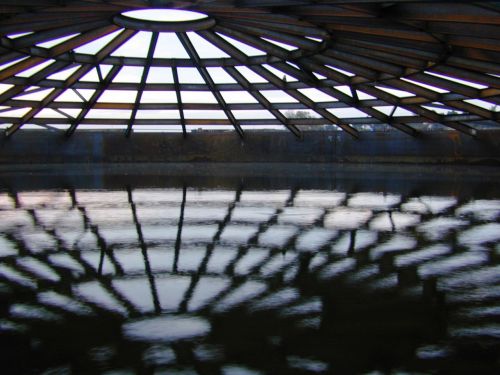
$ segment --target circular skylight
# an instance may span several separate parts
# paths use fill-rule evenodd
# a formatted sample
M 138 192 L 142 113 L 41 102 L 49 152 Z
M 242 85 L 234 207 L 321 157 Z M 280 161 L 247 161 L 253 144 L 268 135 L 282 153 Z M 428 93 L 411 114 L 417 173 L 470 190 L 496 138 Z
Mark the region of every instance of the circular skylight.
M 162 22 L 180 22 L 201 20 L 202 19 L 207 18 L 207 15 L 197 12 L 183 10 L 173 9 L 145 9 L 139 10 L 130 11 L 122 13 L 122 15 L 139 20 L 147 21 Z

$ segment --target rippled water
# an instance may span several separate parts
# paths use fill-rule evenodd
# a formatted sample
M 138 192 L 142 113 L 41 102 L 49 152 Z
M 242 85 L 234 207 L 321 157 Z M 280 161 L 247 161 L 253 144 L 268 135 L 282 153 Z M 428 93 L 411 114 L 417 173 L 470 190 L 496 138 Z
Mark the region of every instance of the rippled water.
M 313 374 L 336 373 L 500 373 L 500 195 L 498 169 L 491 174 L 451 172 L 403 172 L 371 174 L 355 171 L 339 174 L 332 170 L 298 173 L 251 173 L 247 170 L 231 173 L 171 174 L 167 171 L 144 174 L 88 172 L 84 175 L 16 172 L 2 174 L 0 181 L 0 360 L 3 373 L 90 374 Z

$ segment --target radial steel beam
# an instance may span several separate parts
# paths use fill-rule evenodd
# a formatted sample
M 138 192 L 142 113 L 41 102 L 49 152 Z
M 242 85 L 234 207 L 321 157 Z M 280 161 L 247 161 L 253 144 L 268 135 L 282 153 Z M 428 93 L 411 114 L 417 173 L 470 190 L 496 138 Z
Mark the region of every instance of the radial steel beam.
M 178 33 L 176 34 L 192 60 L 194 61 L 198 70 L 222 109 L 241 138 L 244 136 L 243 130 L 231 111 L 228 107 L 224 99 L 221 94 L 216 88 L 216 86 L 212 78 L 205 67 L 201 63 L 200 57 L 188 37 L 186 33 Z

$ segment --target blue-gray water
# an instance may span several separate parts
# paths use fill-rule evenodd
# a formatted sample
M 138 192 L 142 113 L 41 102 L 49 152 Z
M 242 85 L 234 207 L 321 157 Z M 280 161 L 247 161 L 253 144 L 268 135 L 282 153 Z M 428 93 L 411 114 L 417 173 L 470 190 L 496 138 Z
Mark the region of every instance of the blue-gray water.
M 500 373 L 500 185 L 499 169 L 387 167 L 353 167 L 347 170 L 298 165 L 265 167 L 186 167 L 157 169 L 137 166 L 114 170 L 70 168 L 3 170 L 0 175 L 0 364 L 3 374 L 247 374 Z

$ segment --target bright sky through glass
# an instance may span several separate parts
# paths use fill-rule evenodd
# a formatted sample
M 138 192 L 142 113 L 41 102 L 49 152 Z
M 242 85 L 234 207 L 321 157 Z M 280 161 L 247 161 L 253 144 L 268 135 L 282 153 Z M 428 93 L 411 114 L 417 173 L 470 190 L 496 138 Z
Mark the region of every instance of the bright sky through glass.
M 123 13 L 125 16 L 141 20 L 163 22 L 175 22 L 192 21 L 202 19 L 208 17 L 201 13 L 189 11 L 173 9 L 145 9 L 143 10 L 139 10 L 131 11 Z

